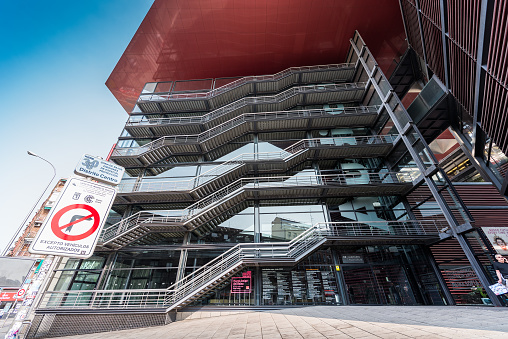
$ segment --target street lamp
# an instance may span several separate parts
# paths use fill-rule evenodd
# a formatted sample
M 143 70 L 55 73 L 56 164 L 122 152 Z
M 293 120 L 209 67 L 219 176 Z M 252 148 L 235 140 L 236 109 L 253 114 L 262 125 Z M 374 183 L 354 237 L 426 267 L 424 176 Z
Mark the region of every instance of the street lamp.
M 48 184 L 25 218 L 7 245 L 2 254 L 4 256 L 6 256 L 11 246 L 11 245 L 16 238 L 19 233 L 26 223 L 37 206 L 56 176 L 56 170 L 53 164 L 47 160 L 34 153 L 30 151 L 27 151 L 28 155 L 36 157 L 48 163 L 52 167 L 53 171 L 53 176 Z

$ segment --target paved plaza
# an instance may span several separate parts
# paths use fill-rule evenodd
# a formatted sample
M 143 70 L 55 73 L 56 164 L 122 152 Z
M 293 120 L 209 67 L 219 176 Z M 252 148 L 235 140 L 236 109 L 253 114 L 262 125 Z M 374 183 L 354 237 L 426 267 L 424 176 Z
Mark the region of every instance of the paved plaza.
M 182 320 L 163 326 L 86 335 L 62 337 L 70 339 L 93 338 L 101 339 L 168 338 L 174 339 L 209 338 L 223 339 L 256 338 L 291 338 L 386 338 L 390 339 L 405 338 L 452 338 L 456 339 L 475 338 L 508 338 L 508 308 L 469 307 L 403 306 L 346 306 L 342 307 L 314 306 L 277 310 L 241 313 L 200 311 Z

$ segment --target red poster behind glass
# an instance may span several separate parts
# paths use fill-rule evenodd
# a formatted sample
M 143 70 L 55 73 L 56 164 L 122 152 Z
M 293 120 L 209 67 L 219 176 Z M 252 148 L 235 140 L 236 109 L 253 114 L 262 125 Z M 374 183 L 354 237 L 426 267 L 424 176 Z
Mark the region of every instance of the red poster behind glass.
M 251 271 L 247 271 L 242 274 L 242 277 L 232 277 L 231 280 L 231 293 L 233 294 L 246 293 L 251 293 L 252 288 L 251 285 Z

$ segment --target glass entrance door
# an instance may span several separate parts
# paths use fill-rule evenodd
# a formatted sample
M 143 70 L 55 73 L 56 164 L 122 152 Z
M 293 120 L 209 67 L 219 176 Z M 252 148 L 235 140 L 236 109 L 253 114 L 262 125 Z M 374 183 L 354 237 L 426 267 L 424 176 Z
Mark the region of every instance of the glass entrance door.
M 342 268 L 349 301 L 350 304 L 383 304 L 379 298 L 378 288 L 377 288 L 374 275 L 369 265 L 357 265 L 353 266 L 343 266 Z
M 417 304 L 410 284 L 403 266 L 401 265 L 378 265 L 361 264 L 357 265 L 343 265 L 343 273 L 350 304 L 382 304 L 405 305 L 413 305 Z

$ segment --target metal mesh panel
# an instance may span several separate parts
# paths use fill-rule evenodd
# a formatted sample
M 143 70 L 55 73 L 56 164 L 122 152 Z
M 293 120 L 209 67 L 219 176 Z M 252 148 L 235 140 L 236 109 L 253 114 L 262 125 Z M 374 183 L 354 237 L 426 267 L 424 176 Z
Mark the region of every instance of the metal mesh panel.
M 86 334 L 103 332 L 164 325 L 171 322 L 169 314 L 48 314 L 46 315 L 36 315 L 31 330 L 26 338 L 50 338 L 55 337 Z

